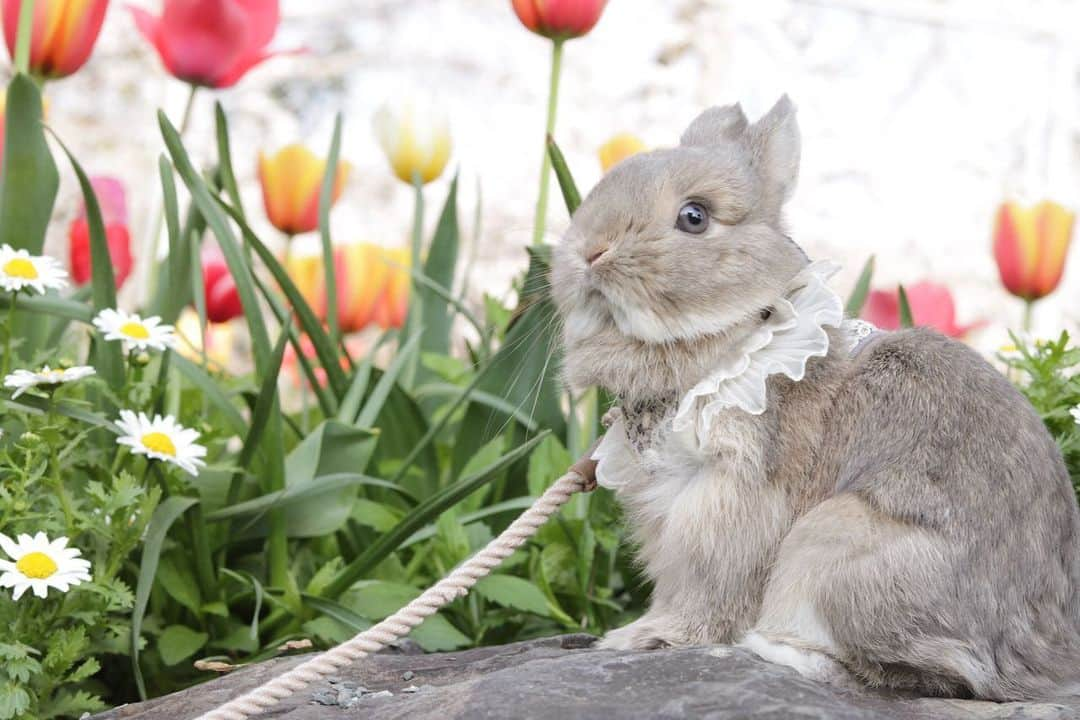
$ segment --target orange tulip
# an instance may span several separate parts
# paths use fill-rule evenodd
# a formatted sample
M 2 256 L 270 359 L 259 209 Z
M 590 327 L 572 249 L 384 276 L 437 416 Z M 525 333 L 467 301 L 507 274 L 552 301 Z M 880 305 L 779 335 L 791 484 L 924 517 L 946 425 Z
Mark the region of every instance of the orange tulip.
M 1058 204 L 1050 201 L 1043 201 L 1028 209 L 1011 202 L 1004 203 L 999 207 L 995 220 L 993 247 L 1002 283 L 1009 292 L 1030 302 L 1044 297 L 1056 289 L 1063 274 L 1067 251 L 1071 241 L 1075 214 Z
M 269 157 L 259 153 L 259 173 L 265 208 L 270 222 L 281 231 L 290 235 L 312 231 L 318 228 L 319 196 L 327 162 L 318 157 L 302 145 L 292 143 Z M 340 197 L 350 169 L 348 163 L 339 162 L 332 195 L 331 206 Z
M 605 173 L 612 167 L 626 158 L 646 150 L 646 146 L 640 138 L 630 133 L 618 133 L 607 142 L 597 150 L 602 169 Z
M 84 65 L 92 51 L 100 31 L 108 4 L 108 0 L 35 0 L 29 64 L 32 73 L 45 78 L 58 78 L 71 75 Z M 3 21 L 5 38 L 10 54 L 14 57 L 21 0 L 3 0 Z
M 386 328 L 403 326 L 407 315 L 411 279 L 410 270 L 410 253 L 407 248 L 392 249 L 366 243 L 353 243 L 335 249 L 335 279 L 337 287 L 339 326 L 343 332 L 355 332 L 372 325 Z M 286 269 L 302 295 L 321 319 L 327 319 L 325 275 L 321 255 L 291 253 L 286 262 Z

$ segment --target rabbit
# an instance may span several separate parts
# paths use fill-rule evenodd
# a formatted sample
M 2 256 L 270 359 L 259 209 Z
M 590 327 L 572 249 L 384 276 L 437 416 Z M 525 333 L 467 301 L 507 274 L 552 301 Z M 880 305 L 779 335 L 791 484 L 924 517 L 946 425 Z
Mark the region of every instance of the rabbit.
M 768 374 L 760 413 L 733 407 L 721 410 L 695 439 L 674 429 L 681 402 L 731 351 L 759 333 L 806 283 L 812 262 L 788 235 L 781 212 L 797 181 L 801 144 L 794 105 L 786 95 L 753 124 L 738 105 L 710 108 L 693 121 L 677 146 L 634 155 L 610 169 L 583 201 L 552 256 L 552 294 L 562 322 L 563 378 L 574 389 L 600 385 L 618 398 L 607 435 L 623 444 L 618 492 L 643 571 L 654 587 L 649 608 L 640 619 L 605 635 L 601 647 L 637 650 L 705 644 L 735 644 L 814 679 L 846 686 L 882 687 L 931 695 L 1006 701 L 1075 691 L 1080 643 L 1080 512 L 1061 454 L 1034 409 L 1001 373 L 965 345 L 923 328 L 873 334 L 853 349 L 847 320 L 817 327 L 822 348 L 797 375 Z

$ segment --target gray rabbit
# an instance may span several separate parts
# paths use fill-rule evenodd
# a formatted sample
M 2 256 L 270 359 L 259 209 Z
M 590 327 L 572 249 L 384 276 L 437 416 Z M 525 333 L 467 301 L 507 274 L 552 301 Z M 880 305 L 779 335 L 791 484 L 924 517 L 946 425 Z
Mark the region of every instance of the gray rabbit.
M 552 285 L 564 327 L 566 381 L 573 387 L 603 386 L 620 398 L 597 456 L 601 482 L 616 489 L 639 547 L 640 562 L 655 587 L 650 609 L 639 620 L 608 634 L 601 643 L 608 648 L 641 649 L 708 643 L 738 643 L 763 657 L 824 681 L 901 688 L 929 694 L 1007 700 L 1075 691 L 1080 668 L 1080 512 L 1058 448 L 1033 409 L 999 372 L 966 346 L 924 329 L 872 334 L 843 317 L 839 301 L 826 285 L 828 265 L 811 262 L 786 233 L 780 212 L 795 186 L 801 146 L 794 109 L 786 96 L 753 125 L 737 105 L 710 109 L 690 124 L 677 147 L 633 156 L 614 167 L 585 199 L 554 256 Z

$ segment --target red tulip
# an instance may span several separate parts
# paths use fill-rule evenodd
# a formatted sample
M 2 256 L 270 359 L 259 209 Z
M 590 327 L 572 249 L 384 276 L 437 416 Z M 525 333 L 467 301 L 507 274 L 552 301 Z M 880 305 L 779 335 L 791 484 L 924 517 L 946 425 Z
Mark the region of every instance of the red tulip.
M 279 24 L 279 0 L 165 0 L 162 14 L 159 18 L 139 8 L 129 6 L 139 30 L 155 47 L 168 72 L 177 78 L 193 84 L 217 88 L 231 87 L 252 68 L 276 53 L 266 50 Z
M 605 7 L 607 0 L 512 0 L 513 9 L 522 23 L 530 30 L 545 37 L 562 40 L 579 37 L 588 33 L 597 23 Z
M 123 186 L 117 178 L 103 176 L 91 178 L 91 184 L 101 210 L 116 287 L 121 287 L 131 272 L 133 264 L 127 220 L 127 212 Z M 69 228 L 69 245 L 71 277 L 76 284 L 83 285 L 90 281 L 92 274 L 89 228 L 84 204 Z
M 243 315 L 243 307 L 234 281 L 229 270 L 223 253 L 217 246 L 208 244 L 203 247 L 201 255 L 206 312 L 208 320 L 215 323 L 222 323 Z
M 108 4 L 108 0 L 35 0 L 34 15 L 30 51 L 30 70 L 36 75 L 48 78 L 65 77 L 77 71 L 88 60 L 100 31 Z M 2 10 L 5 40 L 10 53 L 14 57 L 21 0 L 3 0 Z
M 981 322 L 965 325 L 957 325 L 955 317 L 955 305 L 950 291 L 944 286 L 928 282 L 921 282 L 905 288 L 914 324 L 933 328 L 945 335 L 955 338 L 962 338 L 970 331 L 985 324 Z M 870 292 L 861 316 L 882 330 L 897 330 L 900 326 L 900 316 L 898 290 L 875 290 Z
M 1044 297 L 1056 289 L 1064 271 L 1066 256 L 1072 237 L 1075 214 L 1058 204 L 1050 201 L 1043 201 L 1027 209 L 1011 202 L 1003 203 L 999 208 L 995 218 L 993 249 L 1002 282 L 1009 292 L 1030 302 Z

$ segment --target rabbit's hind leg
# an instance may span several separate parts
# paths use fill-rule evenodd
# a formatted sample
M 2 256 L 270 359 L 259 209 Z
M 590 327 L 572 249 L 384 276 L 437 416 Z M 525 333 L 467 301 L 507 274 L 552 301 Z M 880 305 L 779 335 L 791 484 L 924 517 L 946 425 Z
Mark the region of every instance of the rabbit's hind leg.
M 810 678 L 842 685 L 852 684 L 854 676 L 866 684 L 911 689 L 934 694 L 963 695 L 985 683 L 993 673 L 961 640 L 948 636 L 950 606 L 944 595 L 951 574 L 949 559 L 936 538 L 919 528 L 899 523 L 879 513 L 854 494 L 846 493 L 823 502 L 798 520 L 783 541 L 767 583 L 759 620 L 740 644 L 767 660 L 787 665 Z

